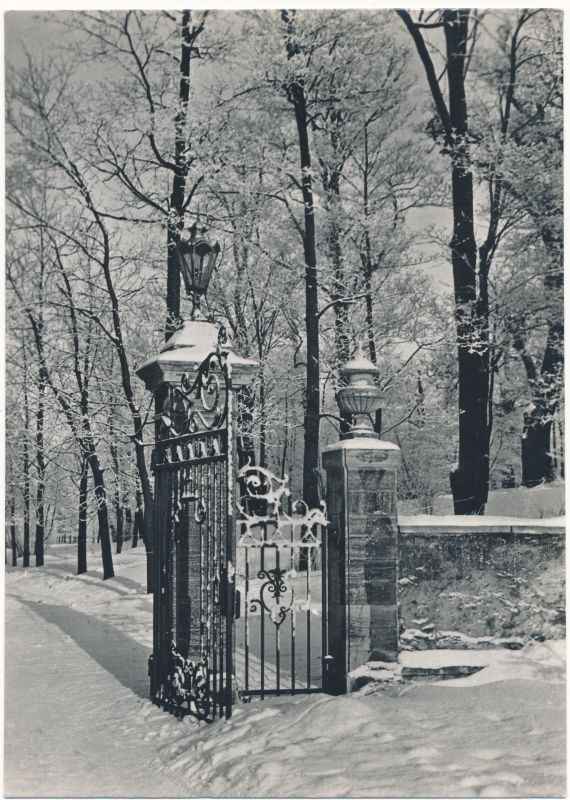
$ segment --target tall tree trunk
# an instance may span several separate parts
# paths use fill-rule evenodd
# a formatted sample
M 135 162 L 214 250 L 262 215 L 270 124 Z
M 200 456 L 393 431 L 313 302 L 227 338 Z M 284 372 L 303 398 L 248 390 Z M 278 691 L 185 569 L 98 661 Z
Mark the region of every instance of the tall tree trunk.
M 564 427 L 561 419 L 558 422 L 558 438 L 560 442 L 560 455 L 559 464 L 560 476 L 564 481 L 564 466 L 565 468 L 564 459 Z
M 553 465 L 553 474 L 555 478 L 559 473 L 559 461 L 558 438 L 556 421 L 554 418 L 551 430 L 551 446 Z
M 303 236 L 305 267 L 305 313 L 306 335 L 306 386 L 304 424 L 303 483 L 303 499 L 311 508 L 319 505 L 318 477 L 319 455 L 320 399 L 320 364 L 319 341 L 318 291 L 315 220 L 312 185 L 311 157 L 308 133 L 307 101 L 303 78 L 297 78 L 290 81 L 286 87 L 288 100 L 293 105 L 298 136 L 301 173 L 301 183 L 304 211 L 304 231 Z M 303 48 L 295 41 L 294 20 L 295 11 L 283 11 L 281 17 L 287 25 L 286 47 L 288 59 L 293 61 L 301 52 Z
M 474 193 L 469 144 L 469 130 L 465 83 L 465 71 L 468 31 L 469 9 L 451 9 L 441 12 L 446 42 L 446 63 L 449 92 L 449 111 L 442 95 L 436 71 L 420 30 L 406 11 L 397 10 L 413 38 L 424 68 L 445 135 L 445 146 L 451 157 L 453 222 L 451 255 L 454 283 L 458 368 L 459 444 L 458 463 L 450 475 L 455 514 L 482 514 L 487 500 L 489 479 L 489 443 L 490 433 L 488 416 L 489 384 L 488 352 L 483 348 L 472 347 L 474 340 L 488 342 L 487 264 L 482 272 L 477 271 L 477 251 L 474 227 Z M 480 282 L 480 297 L 477 291 L 478 277 Z
M 377 365 L 377 360 L 373 312 L 372 279 L 373 268 L 369 224 L 370 209 L 369 204 L 369 171 L 368 122 L 364 126 L 364 157 L 363 180 L 363 206 L 365 227 L 364 232 L 364 252 L 362 256 L 365 288 L 366 325 L 369 356 L 373 364 Z
M 237 402 L 237 446 L 238 468 L 239 470 L 249 462 L 252 466 L 256 463 L 255 450 L 252 433 L 253 420 L 254 398 L 250 388 L 244 387 L 238 391 Z
M 559 404 L 563 386 L 564 332 L 562 299 L 563 273 L 562 255 L 563 249 L 561 236 L 549 224 L 543 224 L 540 229 L 545 248 L 551 260 L 553 268 L 547 271 L 544 281 L 544 296 L 550 300 L 551 309 L 550 314 L 552 320 L 548 328 L 546 344 L 539 375 L 525 350 L 522 341 L 517 342 L 532 390 L 531 411 L 524 414 L 523 433 L 521 440 L 522 484 L 527 487 L 554 480 L 555 474 L 551 444 L 551 436 L 554 416 Z M 553 209 L 549 209 L 554 217 L 557 211 Z
M 116 522 L 116 553 L 119 554 L 122 552 L 123 540 L 124 533 L 123 528 L 123 509 L 119 499 L 115 498 Z
M 521 441 L 522 473 L 522 484 L 528 487 L 553 480 L 555 475 L 551 443 L 551 437 L 554 415 L 558 406 L 561 392 L 563 377 L 563 324 L 561 320 L 552 323 L 549 327 L 546 346 L 539 376 L 523 352 L 522 354 L 533 391 L 531 410 L 524 415 L 523 435 Z
M 328 254 L 331 261 L 333 273 L 333 288 L 331 299 L 335 301 L 334 310 L 334 326 L 335 360 L 338 371 L 350 358 L 350 344 L 348 334 L 348 306 L 342 302 L 346 296 L 346 289 L 338 220 L 340 212 L 340 170 L 335 167 L 330 168 L 324 163 L 323 168 L 323 186 L 325 190 L 328 222 L 327 233 Z M 341 411 L 341 434 L 347 433 L 350 426 L 351 416 L 348 412 Z M 331 134 L 331 142 L 333 153 L 337 157 L 336 137 L 333 130 Z M 338 124 L 333 113 L 331 120 L 331 125 Z M 339 376 L 339 386 L 341 381 Z
M 88 460 L 82 457 L 81 466 L 81 470 L 79 486 L 79 503 L 78 526 L 77 575 L 87 573 L 87 508 L 88 474 Z
M 326 172 L 323 183 L 326 194 L 328 218 L 328 226 L 327 236 L 329 256 L 331 260 L 333 272 L 333 300 L 337 301 L 334 306 L 334 334 L 336 362 L 340 368 L 350 357 L 350 344 L 348 334 L 348 306 L 342 302 L 346 297 L 346 288 L 341 245 L 341 234 L 339 228 L 339 219 L 341 211 L 340 194 L 341 171 L 334 167 Z M 336 155 L 335 141 L 333 137 L 333 151 Z
M 265 366 L 260 357 L 259 386 L 259 415 L 260 419 L 259 430 L 259 465 L 264 468 L 268 468 L 267 453 L 267 394 L 265 378 Z
M 551 447 L 552 418 L 546 418 L 540 419 L 536 412 L 524 413 L 524 421 L 523 434 L 521 442 L 522 470 L 522 485 L 528 487 L 535 486 L 546 481 L 552 481 L 555 476 Z
M 17 567 L 17 538 L 16 533 L 15 510 L 15 505 L 14 488 L 12 484 L 11 488 L 10 509 L 10 539 L 12 556 L 11 557 L 11 562 L 13 567 Z
M 167 233 L 167 292 L 166 297 L 167 313 L 165 335 L 167 341 L 180 323 L 180 274 L 175 252 L 183 225 L 183 212 L 186 178 L 186 160 L 185 156 L 187 111 L 189 96 L 191 56 L 191 48 L 187 43 L 191 12 L 184 9 L 182 16 L 182 39 L 179 69 L 179 103 L 175 123 L 175 161 L 177 169 L 173 177 L 170 204 L 172 218 L 169 223 Z
M 120 468 L 120 464 L 117 447 L 114 441 L 114 432 L 111 417 L 109 420 L 109 435 L 110 439 L 109 446 L 115 476 L 113 504 L 114 505 L 116 524 L 116 554 L 122 553 L 123 537 L 123 513 Z
M 99 536 L 101 547 L 104 580 L 114 577 L 113 563 L 111 541 L 108 516 L 108 509 L 104 477 L 97 453 L 92 442 L 89 445 L 89 463 L 93 477 L 95 498 L 96 497 Z
M 373 264 L 369 220 L 370 215 L 369 196 L 369 174 L 370 168 L 368 138 L 368 120 L 364 126 L 364 153 L 363 186 L 364 234 L 364 250 L 362 257 L 365 292 L 365 310 L 367 341 L 370 361 L 377 366 L 377 353 L 375 337 L 373 305 L 373 285 L 372 281 L 373 271 Z M 382 408 L 376 410 L 374 420 L 374 431 L 379 436 L 382 431 Z
M 474 229 L 474 194 L 468 142 L 468 117 L 465 90 L 465 65 L 469 12 L 464 10 L 450 10 L 444 12 L 449 94 L 449 113 L 452 135 L 452 178 L 453 234 L 451 244 L 451 254 L 455 294 L 455 316 L 458 345 L 459 455 L 458 463 L 450 476 L 455 514 L 483 514 L 488 494 L 489 468 L 489 438 L 487 414 L 488 409 L 489 379 L 486 356 L 470 346 L 475 335 L 486 331 L 488 326 L 488 304 L 481 298 L 477 301 L 477 250 Z
M 137 486 L 136 493 L 136 505 L 133 529 L 132 544 L 132 548 L 136 548 L 138 545 L 139 535 L 140 537 L 142 529 L 143 507 L 143 494 L 141 489 Z
M 138 476 L 142 493 L 143 503 L 142 512 L 139 519 L 140 525 L 138 534 L 142 536 L 146 552 L 147 570 L 147 593 L 153 593 L 154 577 L 154 539 L 153 535 L 154 505 L 153 492 L 145 455 L 145 450 L 142 439 L 143 421 L 139 408 L 136 403 L 131 383 L 130 369 L 122 341 L 118 351 L 122 380 L 123 390 L 132 416 L 134 435 L 135 456 Z
M 184 226 L 185 207 L 189 201 L 185 198 L 188 166 L 187 161 L 187 124 L 190 83 L 191 61 L 195 41 L 204 28 L 204 17 L 200 25 L 191 27 L 192 14 L 191 10 L 183 10 L 182 15 L 181 52 L 179 66 L 178 110 L 175 120 L 175 156 L 174 160 L 176 168 L 173 175 L 170 203 L 171 216 L 167 233 L 167 284 L 165 337 L 167 341 L 180 324 L 180 274 L 175 252 Z
M 138 472 L 141 485 L 143 504 L 139 518 L 140 522 L 139 535 L 142 533 L 143 542 L 145 547 L 146 555 L 146 571 L 147 593 L 153 593 L 154 589 L 155 560 L 154 541 L 154 500 L 151 485 L 142 447 L 137 446 L 137 454 Z
M 38 383 L 38 397 L 36 427 L 36 458 L 37 474 L 36 499 L 35 560 L 36 566 L 44 566 L 45 510 L 44 506 L 45 486 L 45 463 L 44 440 L 44 406 L 46 386 L 43 370 L 40 368 L 40 379 Z
M 305 92 L 301 82 L 295 82 L 288 87 L 289 96 L 294 108 L 299 144 L 304 210 L 305 299 L 306 345 L 306 387 L 304 425 L 303 498 L 310 508 L 319 505 L 318 482 L 319 448 L 320 396 L 320 372 L 317 263 L 315 233 L 315 220 L 312 187 L 310 149 L 308 135 L 308 122 Z
M 288 398 L 286 394 L 285 399 L 285 411 L 283 432 L 282 436 L 283 446 L 281 458 L 281 478 L 283 479 L 286 473 L 286 466 L 287 454 L 289 439 L 289 429 L 288 424 L 289 420 L 288 405 Z
M 29 446 L 29 429 L 30 425 L 29 404 L 29 400 L 27 387 L 28 383 L 28 374 L 25 351 L 24 349 L 24 385 L 23 389 L 24 403 L 24 424 L 23 447 L 23 559 L 22 563 L 23 567 L 29 567 L 30 563 L 30 494 L 31 490 L 30 469 Z

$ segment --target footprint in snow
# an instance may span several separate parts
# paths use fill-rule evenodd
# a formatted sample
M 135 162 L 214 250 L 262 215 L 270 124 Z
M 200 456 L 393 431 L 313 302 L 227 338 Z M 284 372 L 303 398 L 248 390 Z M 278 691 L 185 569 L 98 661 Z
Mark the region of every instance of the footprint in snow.
M 436 748 L 427 746 L 421 746 L 413 749 L 408 752 L 408 756 L 415 758 L 423 758 L 421 759 L 436 757 L 440 755 L 440 751 Z
M 495 749 L 479 749 L 471 752 L 476 757 L 485 760 L 495 760 L 501 757 L 504 754 Z
M 477 796 L 484 797 L 493 797 L 491 798 L 509 797 L 513 796 L 513 789 L 502 785 L 489 784 L 482 787 Z

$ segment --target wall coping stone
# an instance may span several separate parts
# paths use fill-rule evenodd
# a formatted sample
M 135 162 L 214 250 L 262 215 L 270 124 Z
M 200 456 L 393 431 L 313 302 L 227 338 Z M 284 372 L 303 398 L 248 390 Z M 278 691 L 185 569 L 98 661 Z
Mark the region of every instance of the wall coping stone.
M 444 516 L 418 515 L 416 516 L 399 516 L 398 521 L 399 534 L 442 535 L 469 534 L 477 533 L 484 534 L 502 534 L 506 533 L 536 535 L 553 534 L 564 535 L 566 530 L 565 517 L 542 518 L 538 519 L 491 516 L 458 516 L 448 515 Z
M 136 370 L 137 376 L 144 382 L 147 389 L 153 391 L 161 384 L 166 382 L 179 383 L 182 375 L 186 373 L 193 374 L 210 354 L 217 352 L 218 346 L 219 326 L 204 320 L 188 320 L 181 326 L 161 348 L 158 354 L 149 359 Z M 227 352 L 227 362 L 230 368 L 233 389 L 246 385 L 251 381 L 259 363 L 253 359 L 242 357 L 234 352 L 232 343 L 230 339 L 221 346 L 221 350 Z
M 399 446 L 386 440 L 370 437 L 355 437 L 334 442 L 323 448 L 322 453 L 334 452 L 340 450 L 378 450 L 385 451 L 387 450 L 400 451 Z

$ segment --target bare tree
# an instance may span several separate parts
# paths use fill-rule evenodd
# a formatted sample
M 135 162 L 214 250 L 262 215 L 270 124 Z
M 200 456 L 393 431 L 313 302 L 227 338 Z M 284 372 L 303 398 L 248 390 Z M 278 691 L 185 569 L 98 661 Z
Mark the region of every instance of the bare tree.
M 436 111 L 430 130 L 450 159 L 453 220 L 453 234 L 450 248 L 454 284 L 458 366 L 459 452 L 458 463 L 450 476 L 456 514 L 483 513 L 487 498 L 489 481 L 489 447 L 492 425 L 491 409 L 493 387 L 491 361 L 489 280 L 492 261 L 505 230 L 502 226 L 507 188 L 502 173 L 502 155 L 512 133 L 513 101 L 516 83 L 513 74 L 500 96 L 500 114 L 496 137 L 500 145 L 494 161 L 486 167 L 490 175 L 488 220 L 485 238 L 478 247 L 475 234 L 475 162 L 472 152 L 475 131 L 470 123 L 467 78 L 473 51 L 476 46 L 480 17 L 467 10 L 432 11 L 426 16 L 421 13 L 416 22 L 407 11 L 397 11 L 412 38 L 423 66 Z M 443 31 L 445 43 L 443 69 L 439 75 L 424 36 L 425 29 Z M 516 54 L 524 28 L 535 12 L 522 11 L 510 35 L 510 48 Z M 439 82 L 445 76 L 449 97 L 447 103 Z

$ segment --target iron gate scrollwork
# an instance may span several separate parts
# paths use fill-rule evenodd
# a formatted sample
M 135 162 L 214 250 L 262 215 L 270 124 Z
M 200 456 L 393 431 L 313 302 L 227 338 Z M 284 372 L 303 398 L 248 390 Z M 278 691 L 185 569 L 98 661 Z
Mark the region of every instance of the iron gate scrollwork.
M 232 392 L 225 333 L 221 328 L 217 350 L 209 355 L 200 366 L 195 377 L 183 375 L 179 384 L 164 384 L 161 395 L 157 395 L 156 442 L 153 460 L 155 483 L 156 576 L 154 602 L 153 653 L 150 666 L 152 699 L 155 703 L 176 714 L 192 713 L 205 720 L 231 716 L 233 663 L 232 625 L 234 608 L 234 519 L 232 490 Z
M 238 531 L 236 566 L 237 593 L 243 600 L 243 611 L 236 625 L 237 650 L 235 663 L 240 695 L 245 698 L 255 695 L 310 692 L 322 690 L 322 673 L 328 662 L 326 554 L 326 506 L 310 510 L 302 500 L 290 505 L 288 513 L 283 507 L 285 498 L 290 498 L 287 476 L 279 478 L 265 468 L 247 465 L 237 474 L 243 495 L 236 505 L 240 514 L 236 523 Z

